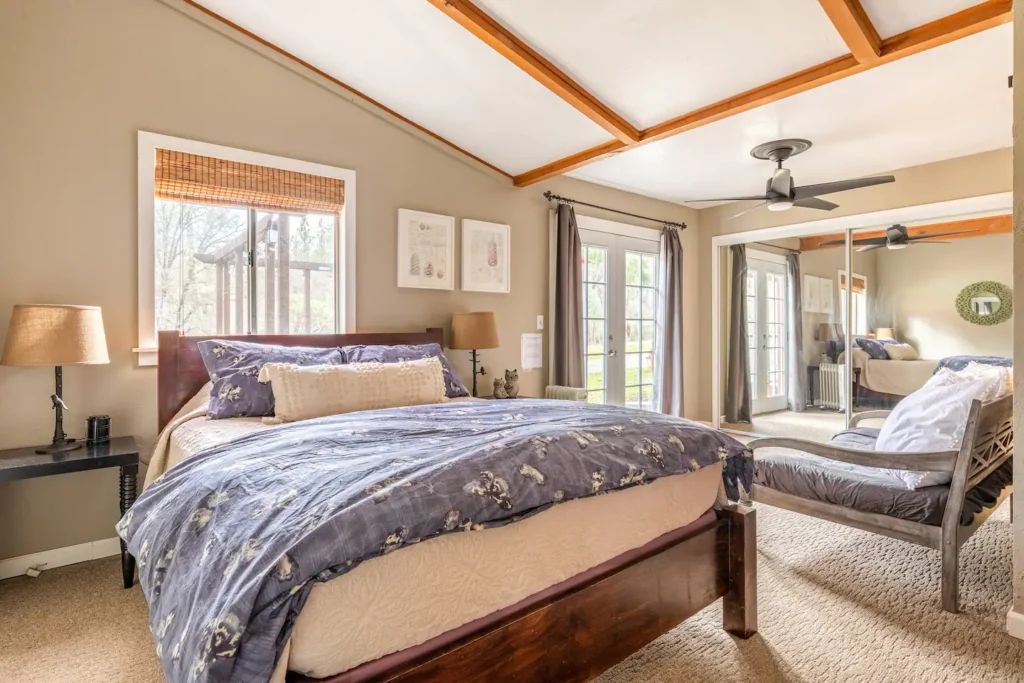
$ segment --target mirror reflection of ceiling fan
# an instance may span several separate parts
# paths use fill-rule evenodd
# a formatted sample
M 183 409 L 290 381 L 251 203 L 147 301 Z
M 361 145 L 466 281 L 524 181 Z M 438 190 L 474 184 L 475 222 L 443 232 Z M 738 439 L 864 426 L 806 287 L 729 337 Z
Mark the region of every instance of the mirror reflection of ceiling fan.
M 730 218 L 734 218 L 765 205 L 769 211 L 781 211 L 796 207 L 808 208 L 829 211 L 838 208 L 837 204 L 818 198 L 822 195 L 894 182 L 895 178 L 890 175 L 856 179 L 802 186 L 796 186 L 789 170 L 781 166 L 786 160 L 809 149 L 812 144 L 809 140 L 799 139 L 785 139 L 761 144 L 751 150 L 751 155 L 758 159 L 775 161 L 777 169 L 768 181 L 764 195 L 755 195 L 712 199 L 686 200 L 693 203 L 760 200 L 762 202 Z
M 932 234 L 909 237 L 907 226 L 896 224 L 886 229 L 886 236 L 860 239 L 854 239 L 853 243 L 859 253 L 882 248 L 893 250 L 903 249 L 914 244 L 948 244 L 948 241 L 932 241 L 936 238 L 979 232 L 979 230 L 971 230 Z M 845 238 L 821 243 L 821 247 L 845 245 Z

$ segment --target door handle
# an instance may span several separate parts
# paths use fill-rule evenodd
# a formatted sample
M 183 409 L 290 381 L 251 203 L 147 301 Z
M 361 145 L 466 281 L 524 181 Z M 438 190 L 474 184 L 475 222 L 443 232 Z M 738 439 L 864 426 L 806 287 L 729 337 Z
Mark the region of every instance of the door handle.
M 608 354 L 610 358 L 611 357 L 614 357 L 616 354 L 617 353 L 615 349 L 611 349 Z

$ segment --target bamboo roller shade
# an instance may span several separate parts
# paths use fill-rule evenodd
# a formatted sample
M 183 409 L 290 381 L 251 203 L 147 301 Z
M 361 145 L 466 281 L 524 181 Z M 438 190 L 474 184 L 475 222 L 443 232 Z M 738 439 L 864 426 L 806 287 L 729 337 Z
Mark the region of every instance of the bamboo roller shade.
M 855 293 L 863 293 L 866 289 L 866 280 L 863 278 L 853 274 L 852 281 L 853 285 L 851 290 Z M 846 283 L 845 272 L 840 272 L 840 289 L 845 291 Z
M 344 204 L 344 180 L 162 149 L 156 149 L 155 196 L 159 198 L 209 204 L 240 206 L 264 210 L 306 213 L 340 213 Z

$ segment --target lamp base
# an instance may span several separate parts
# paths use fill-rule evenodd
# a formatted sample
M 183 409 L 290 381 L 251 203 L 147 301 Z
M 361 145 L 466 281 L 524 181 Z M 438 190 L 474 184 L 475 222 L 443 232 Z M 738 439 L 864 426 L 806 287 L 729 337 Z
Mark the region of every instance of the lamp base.
M 66 441 L 55 442 L 48 446 L 39 448 L 35 450 L 35 453 L 40 454 L 52 454 L 72 451 L 83 447 L 81 442 L 64 440 Z

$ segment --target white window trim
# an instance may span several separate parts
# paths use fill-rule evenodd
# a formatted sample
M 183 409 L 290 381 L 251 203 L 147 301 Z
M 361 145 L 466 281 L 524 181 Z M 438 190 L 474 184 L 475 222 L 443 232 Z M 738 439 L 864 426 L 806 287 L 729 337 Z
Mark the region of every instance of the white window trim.
M 336 235 L 335 262 L 343 266 L 343 277 L 338 278 L 336 297 L 336 328 L 340 332 L 354 332 L 356 325 L 356 172 L 352 170 L 148 132 L 138 131 L 138 275 L 139 341 L 137 349 L 139 366 L 157 365 L 157 335 L 155 315 L 155 161 L 157 148 L 194 154 L 339 179 L 345 183 L 345 201 Z
M 867 295 L 868 291 L 868 278 L 858 273 L 852 272 L 851 279 L 860 279 L 864 282 L 865 319 L 865 324 L 867 331 L 863 334 L 870 334 L 872 329 L 871 323 L 871 312 L 869 306 L 870 300 Z M 837 270 L 837 282 L 840 295 L 841 309 L 845 305 L 846 297 L 841 294 L 846 290 L 842 284 L 842 279 L 845 275 L 845 270 L 841 268 Z M 840 316 L 844 321 L 846 316 Z M 852 322 L 852 314 L 851 316 L 851 324 Z

